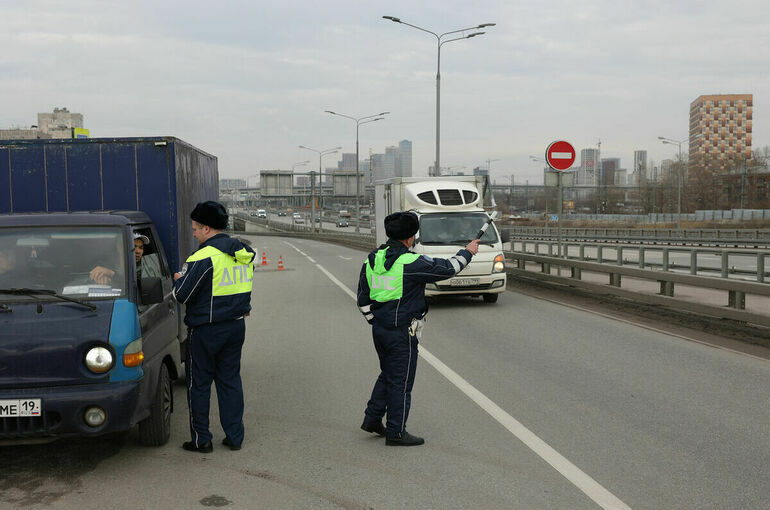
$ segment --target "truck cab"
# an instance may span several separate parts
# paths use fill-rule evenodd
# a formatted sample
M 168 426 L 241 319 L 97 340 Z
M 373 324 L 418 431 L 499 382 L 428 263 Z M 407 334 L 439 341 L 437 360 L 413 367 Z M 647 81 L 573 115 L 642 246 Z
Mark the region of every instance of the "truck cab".
M 489 216 L 482 206 L 481 181 L 475 176 L 445 178 L 396 178 L 377 182 L 375 192 L 375 207 L 378 220 L 376 227 L 376 238 L 378 245 L 387 241 L 382 220 L 393 212 L 411 210 L 419 216 L 420 225 L 412 252 L 436 258 L 449 258 L 473 240 Z M 503 250 L 503 240 L 493 223 L 482 236 L 478 253 L 461 273 L 452 278 L 426 286 L 426 296 L 451 295 L 481 295 L 486 302 L 496 302 L 500 293 L 505 292 L 507 280 Z
M 152 221 L 146 214 L 135 211 L 118 212 L 0 215 L 0 345 L 3 351 L 0 374 L 0 439 L 56 438 L 75 435 L 90 436 L 126 431 L 138 423 L 140 440 L 145 445 L 162 445 L 169 439 L 173 404 L 171 381 L 182 374 L 176 303 L 172 295 L 172 278 L 166 255 Z M 149 239 L 139 262 L 133 250 L 136 233 Z

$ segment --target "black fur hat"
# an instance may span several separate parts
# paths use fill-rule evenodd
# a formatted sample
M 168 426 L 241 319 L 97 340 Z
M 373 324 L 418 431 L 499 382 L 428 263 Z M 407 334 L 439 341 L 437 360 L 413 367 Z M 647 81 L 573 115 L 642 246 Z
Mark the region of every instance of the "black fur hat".
M 409 238 L 416 234 L 419 229 L 419 220 L 417 215 L 412 212 L 396 212 L 387 216 L 384 221 L 385 231 L 387 236 L 392 239 L 401 241 Z
M 224 230 L 228 224 L 228 215 L 224 206 L 218 202 L 212 201 L 205 201 L 197 204 L 190 215 L 191 219 L 201 224 L 217 230 Z

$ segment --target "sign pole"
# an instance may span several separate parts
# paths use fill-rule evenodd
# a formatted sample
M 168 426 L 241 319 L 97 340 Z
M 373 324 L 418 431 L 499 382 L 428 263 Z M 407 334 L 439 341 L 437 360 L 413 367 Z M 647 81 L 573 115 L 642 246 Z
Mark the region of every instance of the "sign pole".
M 557 206 L 557 241 L 558 257 L 562 258 L 564 254 L 562 250 L 562 234 L 561 230 L 563 210 L 563 172 L 571 167 L 575 160 L 576 156 L 576 151 L 570 143 L 560 140 L 551 143 L 546 150 L 546 161 L 550 168 L 557 171 L 558 205 Z
M 557 213 L 558 217 L 557 222 L 557 255 L 560 259 L 562 256 L 562 234 L 561 230 L 562 220 L 563 195 L 562 178 L 562 174 L 560 171 L 557 175 L 557 198 L 558 202 L 557 209 Z

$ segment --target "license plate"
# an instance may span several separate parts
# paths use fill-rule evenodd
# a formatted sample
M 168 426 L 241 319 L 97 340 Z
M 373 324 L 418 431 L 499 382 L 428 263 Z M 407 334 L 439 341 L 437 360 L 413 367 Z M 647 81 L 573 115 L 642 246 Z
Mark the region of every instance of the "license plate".
M 456 278 L 450 280 L 450 285 L 453 287 L 457 287 L 474 286 L 479 284 L 479 278 Z
M 11 400 L 0 400 L 0 418 L 13 417 L 21 417 L 40 416 L 42 409 L 41 399 L 15 399 Z

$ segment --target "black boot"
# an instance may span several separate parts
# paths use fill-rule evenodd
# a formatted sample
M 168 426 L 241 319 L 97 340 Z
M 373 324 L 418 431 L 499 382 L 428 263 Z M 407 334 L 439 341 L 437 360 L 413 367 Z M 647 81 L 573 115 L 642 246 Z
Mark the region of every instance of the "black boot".
M 399 436 L 386 439 L 386 445 L 391 446 L 412 446 L 421 445 L 425 442 L 423 438 L 412 435 L 405 431 Z
M 222 441 L 222 445 L 229 447 L 231 451 L 236 451 L 241 449 L 241 445 L 236 445 L 231 442 L 226 436 Z
M 210 441 L 200 446 L 196 447 L 194 440 L 189 442 L 185 442 L 182 446 L 184 450 L 201 453 L 211 453 L 213 450 L 213 446 Z
M 381 422 L 377 422 L 369 423 L 365 420 L 361 426 L 361 429 L 365 431 L 370 433 L 374 433 L 384 438 L 386 429 Z

